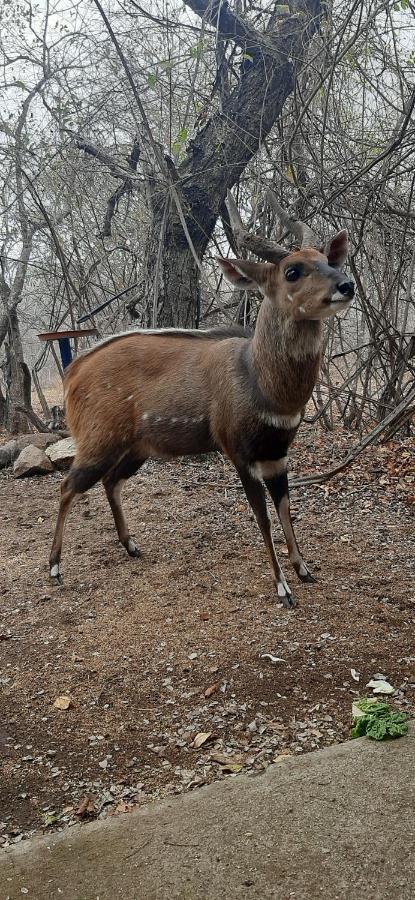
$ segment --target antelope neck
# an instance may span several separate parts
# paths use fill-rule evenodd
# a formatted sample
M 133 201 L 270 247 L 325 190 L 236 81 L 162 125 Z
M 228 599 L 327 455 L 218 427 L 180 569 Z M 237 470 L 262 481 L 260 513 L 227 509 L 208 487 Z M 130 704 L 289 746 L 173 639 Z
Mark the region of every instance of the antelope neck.
M 277 411 L 284 412 L 302 408 L 311 395 L 318 372 L 322 339 L 321 321 L 307 320 L 295 321 L 265 298 L 259 312 L 255 331 L 251 344 L 251 361 L 262 394 Z

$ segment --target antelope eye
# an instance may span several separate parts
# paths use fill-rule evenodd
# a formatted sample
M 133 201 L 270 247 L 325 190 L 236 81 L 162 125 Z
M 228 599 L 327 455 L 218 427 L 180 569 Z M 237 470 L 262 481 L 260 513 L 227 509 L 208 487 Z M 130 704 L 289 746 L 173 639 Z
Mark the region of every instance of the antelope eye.
M 301 274 L 301 272 L 299 268 L 292 266 L 288 267 L 285 271 L 285 277 L 287 281 L 292 282 L 298 280 Z

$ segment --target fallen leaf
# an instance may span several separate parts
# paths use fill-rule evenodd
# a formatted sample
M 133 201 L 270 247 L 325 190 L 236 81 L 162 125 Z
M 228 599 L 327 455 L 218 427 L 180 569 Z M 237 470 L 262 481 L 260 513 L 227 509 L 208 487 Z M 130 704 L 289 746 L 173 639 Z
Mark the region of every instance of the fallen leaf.
M 277 755 L 274 757 L 273 762 L 275 763 L 284 761 L 292 755 L 291 753 L 287 751 Z
M 244 764 L 244 757 L 240 754 L 233 754 L 232 756 L 228 756 L 224 754 L 217 751 L 213 751 L 210 756 L 210 760 L 219 764 L 223 768 L 227 768 L 230 766 L 234 765 L 238 766 L 242 768 Z
M 53 704 L 54 707 L 61 710 L 66 710 L 73 706 L 73 702 L 69 696 L 65 695 L 62 695 L 57 697 Z
M 92 795 L 85 795 L 81 800 L 75 814 L 81 818 L 91 817 L 96 814 L 96 811 Z
M 131 812 L 134 807 L 134 803 L 128 802 L 121 800 L 117 805 L 114 811 L 115 814 L 122 813 Z
M 231 763 L 226 763 L 228 764 L 221 765 L 220 768 L 223 773 L 230 772 L 228 773 L 234 774 L 238 774 L 243 768 L 243 766 L 239 764 Z
M 213 695 L 217 690 L 219 686 L 219 682 L 217 682 L 211 685 L 205 690 L 204 695 L 207 698 Z
M 388 682 L 384 680 L 371 679 L 366 686 L 372 688 L 374 694 L 392 694 L 395 690 L 392 685 Z
M 199 749 L 202 745 L 206 743 L 211 736 L 213 732 L 206 732 L 208 733 L 200 732 L 195 737 L 192 743 L 192 745 L 195 749 Z
M 276 665 L 274 664 L 285 662 L 285 660 L 270 653 L 264 653 L 260 654 L 260 659 L 269 659 L 271 663 L 271 664 Z
M 49 813 L 45 813 L 43 819 L 44 819 L 43 824 L 45 828 L 55 825 L 59 822 L 60 816 L 57 814 L 53 812 Z

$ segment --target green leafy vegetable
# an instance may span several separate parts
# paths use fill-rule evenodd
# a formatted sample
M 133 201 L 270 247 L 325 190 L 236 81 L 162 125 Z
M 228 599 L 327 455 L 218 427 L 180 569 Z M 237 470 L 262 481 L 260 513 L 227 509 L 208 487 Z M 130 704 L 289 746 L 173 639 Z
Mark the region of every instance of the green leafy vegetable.
M 383 702 L 372 702 L 374 701 L 363 697 L 356 705 L 362 714 L 353 717 L 353 725 L 351 734 L 354 739 L 365 735 L 369 738 L 378 741 L 395 738 L 405 735 L 408 731 L 407 715 L 403 712 L 396 712 L 392 711 L 387 703 Z

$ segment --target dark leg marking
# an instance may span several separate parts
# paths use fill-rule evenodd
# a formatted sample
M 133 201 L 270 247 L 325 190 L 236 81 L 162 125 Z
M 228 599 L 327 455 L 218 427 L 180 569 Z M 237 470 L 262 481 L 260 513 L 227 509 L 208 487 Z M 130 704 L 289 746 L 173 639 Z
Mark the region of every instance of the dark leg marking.
M 143 464 L 145 460 L 140 460 L 128 455 L 117 463 L 115 467 L 109 471 L 103 479 L 103 483 L 114 520 L 120 542 L 125 548 L 131 557 L 136 557 L 140 556 L 140 551 L 133 538 L 131 537 L 122 506 L 121 499 L 121 492 L 124 481 L 135 474 Z
M 246 494 L 249 503 L 254 513 L 264 541 L 271 563 L 278 595 L 284 606 L 288 608 L 292 608 L 297 604 L 289 588 L 282 570 L 278 562 L 272 537 L 270 519 L 267 508 L 265 491 L 262 482 L 252 476 L 248 470 L 244 468 L 237 468 L 238 473 Z
M 264 479 L 266 486 L 276 508 L 285 537 L 289 554 L 289 558 L 297 574 L 301 581 L 311 583 L 316 581 L 309 571 L 300 552 L 293 528 L 290 511 L 288 480 L 287 473 L 283 472 L 271 478 Z

